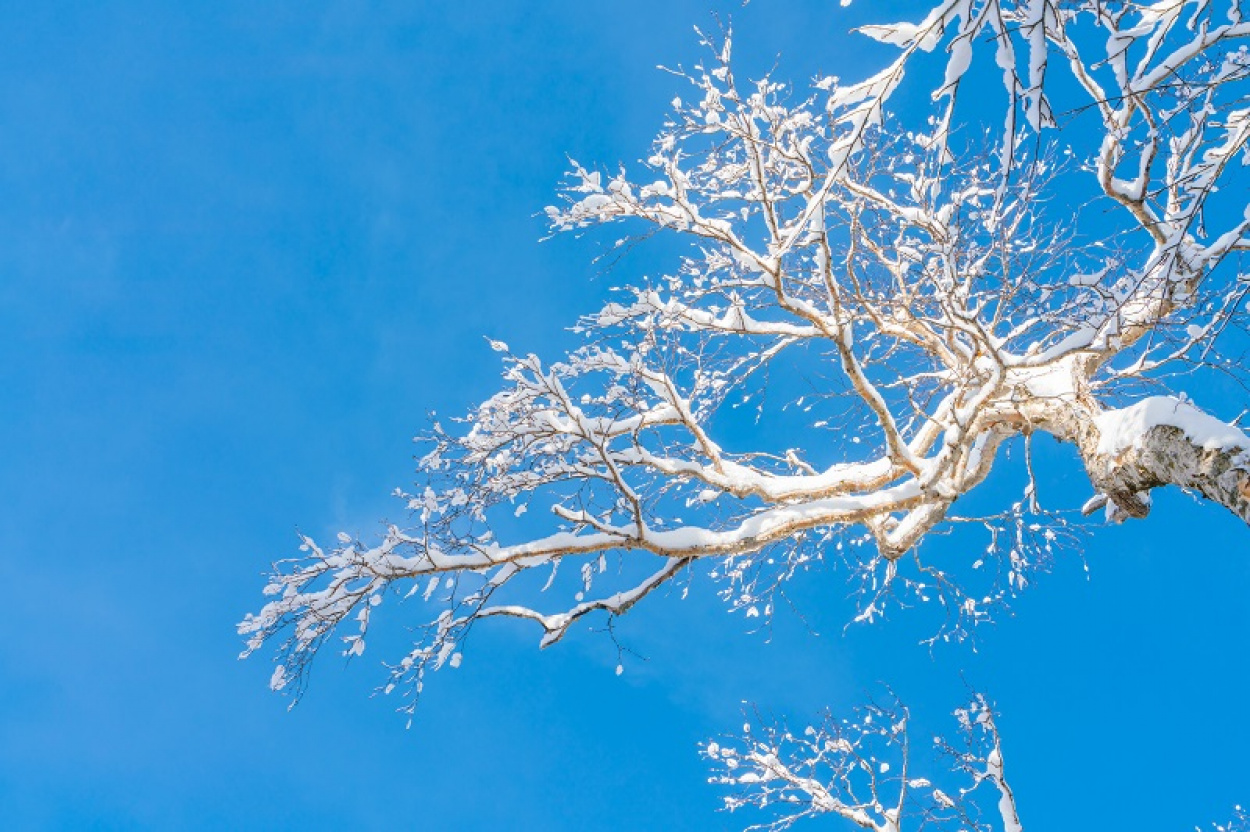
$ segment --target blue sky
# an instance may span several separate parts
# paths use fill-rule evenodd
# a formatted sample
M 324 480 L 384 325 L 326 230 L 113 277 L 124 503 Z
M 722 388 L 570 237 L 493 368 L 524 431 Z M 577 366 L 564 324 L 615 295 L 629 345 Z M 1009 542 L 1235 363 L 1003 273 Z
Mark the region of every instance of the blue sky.
M 820 68 L 850 78 L 884 56 L 843 33 L 865 17 L 916 16 L 905 3 L 863 3 L 843 12 L 826 0 L 605 0 L 471 3 L 4 3 L 0 42 L 0 578 L 9 591 L 0 612 L 0 827 L 7 829 L 739 829 L 744 819 L 721 814 L 694 744 L 737 726 L 743 700 L 795 717 L 856 703 L 887 681 L 916 709 L 920 733 L 949 730 L 944 717 L 974 684 L 999 702 L 1009 770 L 1029 829 L 1189 829 L 1250 798 L 1246 595 L 1250 586 L 1245 527 L 1176 493 L 1163 496 L 1150 520 L 1094 533 L 1084 556 L 1066 555 L 977 646 L 926 651 L 914 616 L 842 632 L 852 608 L 842 578 L 831 570 L 802 577 L 793 590 L 809 626 L 782 612 L 770 640 L 726 612 L 705 580 L 685 600 L 656 596 L 622 620 L 617 633 L 640 655 L 618 679 L 611 645 L 587 632 L 540 653 L 533 630 L 505 625 L 481 628 L 461 669 L 435 676 L 410 731 L 392 699 L 373 697 L 385 644 L 350 663 L 326 654 L 298 708 L 267 691 L 268 657 L 239 662 L 235 621 L 258 605 L 268 563 L 294 554 L 297 533 L 369 532 L 402 509 L 387 493 L 412 481 L 412 438 L 430 410 L 456 414 L 491 392 L 500 367 L 483 334 L 554 358 L 573 341 L 566 329 L 638 265 L 601 275 L 591 240 L 537 242 L 567 156 L 610 165 L 642 156 L 680 82 L 654 68 L 695 60 L 694 25 L 732 14 L 743 59 L 801 82 Z M 1082 499 L 1089 489 L 1069 453 L 1045 447 L 1043 495 Z M 1223 415 L 1244 392 L 1189 390 Z

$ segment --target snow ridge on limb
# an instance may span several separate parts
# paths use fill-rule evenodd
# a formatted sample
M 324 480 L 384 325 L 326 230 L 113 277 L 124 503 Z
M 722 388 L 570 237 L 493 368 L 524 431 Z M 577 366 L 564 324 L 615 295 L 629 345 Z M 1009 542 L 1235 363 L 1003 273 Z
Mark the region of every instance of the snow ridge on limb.
M 900 49 L 896 59 L 861 82 L 822 78 L 803 94 L 769 77 L 744 83 L 735 75 L 728 38 L 683 76 L 694 93 L 677 101 L 639 176 L 573 165 L 562 204 L 547 211 L 555 232 L 626 223 L 635 233 L 672 235 L 690 244 L 672 273 L 631 288 L 578 325 L 586 344 L 554 364 L 492 342 L 505 364 L 502 389 L 450 430 L 434 424 L 413 493 L 400 493 L 413 517 L 372 544 L 345 537 L 328 549 L 305 537 L 302 558 L 277 566 L 266 590 L 270 601 L 239 625 L 249 652 L 279 642 L 275 689 L 301 685 L 311 657 L 333 635 L 357 656 L 379 605 L 399 594 L 425 606 L 416 644 L 393 668 L 388 687 L 420 692 L 426 670 L 457 665 L 471 627 L 484 618 L 511 617 L 536 624 L 542 645 L 555 643 L 588 614 L 618 616 L 706 559 L 732 605 L 749 615 L 770 610 L 769 590 L 830 552 L 840 552 L 866 588 L 860 620 L 880 615 L 889 588 L 902 584 L 922 600 L 941 599 L 963 621 L 978 622 L 998 595 L 961 593 L 950 568 L 921 557 L 916 545 L 942 523 L 982 522 L 1002 546 L 1009 595 L 1064 530 L 1037 505 L 1035 483 L 1021 500 L 992 517 L 953 517 L 952 506 L 988 476 L 1005 442 L 1041 431 L 1076 444 L 1113 517 L 1141 516 L 1148 489 L 1169 483 L 1197 490 L 1246 517 L 1241 440 L 1210 449 L 1189 431 L 1201 420 L 1157 421 L 1106 453 L 1101 437 L 1125 435 L 1129 384 L 1207 357 L 1250 286 L 1232 266 L 1250 243 L 1250 210 L 1233 202 L 1250 131 L 1250 118 L 1241 106 L 1250 59 L 1239 44 L 1249 32 L 1236 4 L 1181 0 L 1147 7 L 1101 2 L 948 0 L 915 24 L 871 27 L 864 33 Z M 773 372 L 812 365 L 831 378 L 830 388 L 791 403 L 798 413 L 817 408 L 792 447 L 729 448 L 722 424 Z M 990 49 L 1005 95 L 984 133 L 952 130 L 959 90 L 980 49 Z M 1092 243 L 1042 214 L 1048 198 L 1082 184 L 1121 224 Z M 915 61 L 945 60 L 931 120 L 915 125 L 890 116 L 887 104 Z M 1065 128 L 1056 113 L 1079 112 L 1097 134 L 1071 161 L 1044 139 Z M 1078 99 L 1059 103 L 1046 80 L 1063 70 L 1075 77 Z
M 1198 493 L 1229 510 L 1250 524 L 1250 439 L 1239 429 L 1201 412 L 1180 397 L 1150 397 L 1128 407 L 1102 413 L 1095 419 L 1098 429 L 1098 444 L 1091 454 L 1083 449 L 1090 479 L 1108 499 L 1109 518 L 1117 521 L 1130 517 L 1144 517 L 1150 510 L 1149 490 L 1160 486 L 1176 485 Z M 1098 507 L 1097 501 L 1087 505 L 1090 512 Z

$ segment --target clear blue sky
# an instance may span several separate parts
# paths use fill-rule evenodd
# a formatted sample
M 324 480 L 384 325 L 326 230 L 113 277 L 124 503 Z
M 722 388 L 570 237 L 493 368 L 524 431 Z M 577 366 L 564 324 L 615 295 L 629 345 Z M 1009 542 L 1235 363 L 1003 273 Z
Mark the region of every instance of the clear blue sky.
M 920 737 L 950 728 L 941 714 L 962 703 L 964 677 L 1000 703 L 1009 770 L 1029 829 L 1184 829 L 1226 816 L 1233 802 L 1250 800 L 1248 689 L 1250 533 L 1235 520 L 1174 493 L 1161 499 L 1151 519 L 1091 536 L 1086 560 L 1069 554 L 971 651 L 918 647 L 923 625 L 907 615 L 841 633 L 852 608 L 839 574 L 806 575 L 793 590 L 817 637 L 783 611 L 770 641 L 724 611 L 705 580 L 683 601 L 654 597 L 620 623 L 619 635 L 643 656 L 618 679 L 611 645 L 586 632 L 540 654 L 533 630 L 505 625 L 480 628 L 461 670 L 437 674 L 409 732 L 392 699 L 368 696 L 399 647 L 377 644 L 351 665 L 327 653 L 297 709 L 267 690 L 268 657 L 239 662 L 234 623 L 256 605 L 269 562 L 294 554 L 296 529 L 323 536 L 344 529 L 365 535 L 402 509 L 387 493 L 411 482 L 411 441 L 429 410 L 456 414 L 490 392 L 500 369 L 482 334 L 553 357 L 572 341 L 564 329 L 631 271 L 600 277 L 592 241 L 536 242 L 567 157 L 610 164 L 640 158 L 680 83 L 654 66 L 694 61 L 693 24 L 714 26 L 710 11 L 733 16 L 745 60 L 803 82 L 817 69 L 854 77 L 883 56 L 843 36 L 855 21 L 917 14 L 902 3 L 861 3 L 844 12 L 828 0 L 549 0 L 470 3 L 4 3 L 0 18 L 0 548 L 0 829 L 723 829 L 745 820 L 720 813 L 694 743 L 735 728 L 743 699 L 796 717 L 857 702 L 886 680 L 918 711 Z M 1082 499 L 1089 489 L 1069 456 L 1047 448 L 1045 494 Z M 1244 392 L 1189 390 L 1224 416 Z

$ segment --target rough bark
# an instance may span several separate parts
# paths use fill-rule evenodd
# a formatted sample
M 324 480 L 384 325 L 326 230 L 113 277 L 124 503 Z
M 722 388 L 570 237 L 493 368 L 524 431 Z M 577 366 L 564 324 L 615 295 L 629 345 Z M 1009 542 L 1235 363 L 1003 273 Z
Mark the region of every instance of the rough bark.
M 1182 428 L 1171 425 L 1156 425 L 1148 430 L 1136 444 L 1111 454 L 1098 453 L 1095 445 L 1092 453 L 1081 452 L 1092 484 L 1126 516 L 1138 518 L 1147 516 L 1150 506 L 1149 490 L 1161 486 L 1174 485 L 1199 494 L 1223 506 L 1250 524 L 1250 455 L 1245 447 L 1229 447 L 1207 448 L 1187 435 Z

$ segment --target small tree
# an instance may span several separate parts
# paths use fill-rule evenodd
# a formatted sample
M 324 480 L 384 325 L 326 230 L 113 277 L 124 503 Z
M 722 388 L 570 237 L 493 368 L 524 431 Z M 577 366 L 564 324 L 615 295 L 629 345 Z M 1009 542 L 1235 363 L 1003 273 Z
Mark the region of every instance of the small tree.
M 732 787 L 736 792 L 724 800 L 729 811 L 748 805 L 783 810 L 778 820 L 755 828 L 774 830 L 786 829 L 803 818 L 830 813 L 873 832 L 893 832 L 913 828 L 1020 831 L 1022 827 L 1013 792 L 1007 780 L 1001 740 L 991 708 L 983 697 L 976 696 L 968 706 L 955 710 L 962 739 L 957 747 L 938 738 L 935 742 L 961 779 L 944 790 L 914 770 L 908 735 L 909 712 L 897 703 L 861 707 L 852 719 L 838 719 L 829 713 L 819 727 L 809 725 L 797 736 L 785 728 L 767 727 L 755 737 L 748 722 L 739 747 L 707 742 L 702 751 L 718 770 L 711 782 Z
M 1250 56 L 1241 42 L 1250 32 L 1237 1 L 1165 0 L 1152 6 L 1087 0 L 945 0 L 918 23 L 862 27 L 861 33 L 900 50 L 886 68 L 854 84 L 822 77 L 804 94 L 768 77 L 744 84 L 733 72 L 730 38 L 704 40 L 711 58 L 682 75 L 695 95 L 677 100 L 640 177 L 573 165 L 563 204 L 547 210 L 557 232 L 628 222 L 638 235 L 663 234 L 686 246 L 672 273 L 637 286 L 578 324 L 585 343 L 556 364 L 491 343 L 505 357 L 504 387 L 453 429 L 433 424 L 415 492 L 403 494 L 414 520 L 369 543 L 342 535 L 332 548 L 303 538 L 304 558 L 279 565 L 265 590 L 272 600 L 240 624 L 249 653 L 274 640 L 280 647 L 272 687 L 300 689 L 316 650 L 336 632 L 356 655 L 388 590 L 421 597 L 428 608 L 413 649 L 392 668 L 386 690 L 406 689 L 410 710 L 429 670 L 457 664 L 466 633 L 485 618 L 508 617 L 535 623 L 547 647 L 589 614 L 617 616 L 704 561 L 730 604 L 751 615 L 771 612 L 771 593 L 812 561 L 837 552 L 861 587 L 858 620 L 872 620 L 900 595 L 947 606 L 946 636 L 960 636 L 1023 585 L 1074 527 L 1039 504 L 1031 470 L 1024 498 L 977 517 L 953 512 L 957 502 L 986 479 L 1007 444 L 1044 433 L 1075 447 L 1092 488 L 1084 513 L 1103 509 L 1109 522 L 1147 516 L 1152 489 L 1175 484 L 1250 520 L 1250 438 L 1165 386 L 1176 371 L 1221 366 L 1216 341 L 1236 322 L 1250 282 L 1237 263 L 1250 243 L 1250 209 L 1236 180 L 1250 137 L 1250 110 L 1243 106 Z M 785 374 L 823 377 L 820 386 L 755 412 L 765 422 L 789 406 L 806 415 L 793 433 L 741 449 L 733 409 Z M 971 521 L 988 528 L 996 571 L 920 542 L 942 526 Z M 910 69 L 939 75 L 921 118 L 892 116 L 891 100 L 916 93 L 903 79 Z M 985 100 L 992 84 L 1001 105 L 991 119 L 957 106 L 966 87 Z M 550 522 L 512 523 L 526 510 Z M 988 590 L 974 580 L 985 573 L 999 578 Z M 891 829 L 888 813 L 864 826 Z M 576 587 L 555 579 L 574 570 Z M 811 805 L 833 803 L 808 790 Z

